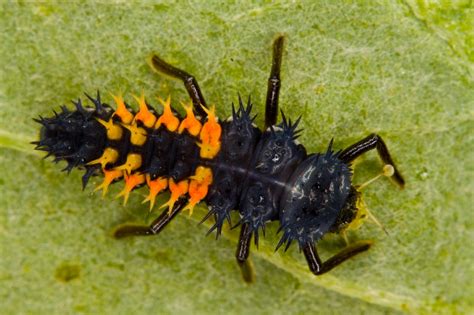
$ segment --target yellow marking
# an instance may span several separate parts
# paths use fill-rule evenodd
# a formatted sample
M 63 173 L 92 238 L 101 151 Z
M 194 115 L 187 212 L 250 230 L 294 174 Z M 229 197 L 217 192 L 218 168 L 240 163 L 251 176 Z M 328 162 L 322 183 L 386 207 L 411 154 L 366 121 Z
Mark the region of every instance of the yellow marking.
M 189 201 L 185 208 L 183 208 L 183 211 L 188 210 L 189 212 L 189 216 L 191 216 L 193 212 L 195 205 L 199 203 L 203 199 L 205 198 L 208 192 L 209 186 L 212 184 L 213 178 L 212 172 L 210 168 L 199 166 L 196 170 L 195 175 L 190 177 L 191 180 L 189 185 L 189 189 L 188 193 L 190 197 Z
M 117 150 L 112 148 L 106 148 L 103 153 L 101 157 L 95 160 L 89 162 L 87 165 L 100 164 L 101 164 L 103 170 L 104 170 L 107 164 L 116 162 L 119 156 L 119 154 Z
M 364 201 L 363 201 L 362 197 L 359 197 L 356 204 L 358 208 L 358 209 L 362 209 L 362 214 L 361 221 L 363 221 L 363 219 L 368 218 L 376 225 L 384 231 L 387 236 L 388 234 L 388 232 L 383 225 L 372 213 L 368 208 Z M 383 175 L 386 176 L 388 175 Z
M 153 208 L 155 203 L 155 199 L 158 193 L 159 193 L 168 187 L 168 181 L 166 178 L 162 177 L 158 178 L 155 180 L 151 180 L 150 175 L 146 174 L 146 181 L 149 188 L 150 193 L 147 197 L 142 203 L 148 202 L 149 200 L 150 204 L 150 212 Z
M 145 175 L 141 174 L 133 174 L 129 175 L 125 174 L 125 186 L 123 190 L 115 197 L 118 198 L 122 196 L 124 197 L 123 205 L 126 205 L 127 202 L 129 197 L 130 192 L 137 186 L 144 183 L 145 181 Z
M 119 140 L 122 136 L 122 132 L 123 134 L 122 128 L 118 125 L 114 124 L 113 120 L 109 119 L 107 122 L 101 119 L 97 118 L 97 121 L 105 127 L 107 132 L 107 138 L 110 140 Z
M 202 158 L 211 159 L 215 157 L 219 151 L 221 143 L 220 141 L 221 131 L 221 127 L 215 115 L 215 110 L 214 106 L 208 109 L 203 106 L 203 108 L 207 115 L 207 121 L 203 126 L 200 132 L 200 137 L 201 143 L 197 143 L 200 148 L 200 157 Z
M 125 163 L 115 168 L 115 170 L 119 170 L 126 171 L 127 174 L 129 174 L 134 170 L 138 169 L 142 164 L 142 158 L 140 154 L 135 153 L 131 153 L 127 155 L 127 159 Z
M 360 191 L 366 187 L 370 184 L 374 182 L 382 176 L 389 177 L 393 176 L 394 172 L 394 168 L 391 164 L 386 164 L 383 168 L 382 172 L 373 178 L 362 184 L 363 185 L 356 186 L 358 197 L 357 195 L 356 208 L 357 210 L 355 218 L 343 229 L 342 233 L 347 243 L 347 238 L 344 233 L 349 230 L 355 230 L 359 228 L 364 222 L 368 217 L 374 223 L 378 226 L 387 234 L 389 233 L 387 231 L 384 227 L 378 220 L 369 210 L 366 205 L 361 196 Z
M 160 98 L 159 99 L 160 103 L 162 104 L 164 108 L 163 113 L 158 119 L 155 126 L 155 129 L 157 129 L 163 124 L 166 126 L 169 131 L 173 132 L 178 128 L 179 124 L 180 123 L 178 118 L 174 115 L 171 109 L 171 101 L 169 95 L 166 101 L 165 101 Z
M 186 112 L 186 117 L 181 123 L 177 132 L 181 134 L 184 130 L 185 129 L 193 136 L 197 136 L 199 133 L 202 127 L 202 125 L 200 121 L 196 119 L 193 112 L 193 108 L 192 104 L 186 106 L 183 102 L 182 105 Z
M 102 196 L 103 198 L 106 194 L 108 190 L 109 185 L 115 180 L 119 178 L 123 175 L 122 171 L 113 170 L 109 171 L 105 170 L 103 171 L 104 175 L 104 179 L 102 183 L 94 189 L 94 191 L 98 191 L 98 190 L 102 189 Z
M 188 185 L 188 180 L 183 180 L 176 184 L 172 178 L 170 178 L 169 181 L 169 189 L 171 193 L 171 195 L 169 201 L 161 206 L 160 208 L 164 208 L 168 207 L 168 215 L 170 215 L 172 211 L 174 204 L 179 198 L 187 193 L 189 184 Z
M 360 228 L 360 227 L 368 217 L 367 208 L 365 204 L 360 196 L 359 195 L 356 202 L 356 206 L 357 212 L 355 218 L 343 229 L 347 231 L 350 230 L 355 230 Z
M 117 108 L 113 115 L 114 116 L 118 116 L 123 124 L 130 124 L 133 119 L 133 114 L 129 112 L 125 105 L 122 95 L 115 96 L 111 94 L 117 106 Z
M 212 171 L 210 168 L 202 166 L 198 166 L 195 171 L 195 173 L 194 175 L 189 177 L 189 178 L 201 183 L 206 183 L 211 184 L 213 178 Z
M 134 95 L 133 96 L 136 100 L 138 103 L 140 108 L 139 112 L 135 115 L 134 120 L 136 121 L 140 121 L 144 124 L 143 125 L 149 128 L 153 127 L 157 119 L 153 113 L 149 111 L 145 101 L 145 97 L 143 93 L 142 93 L 140 97 L 138 97 Z
M 200 157 L 206 159 L 211 159 L 215 157 L 218 153 L 220 150 L 220 143 L 212 145 L 211 144 L 201 143 L 197 143 L 197 144 L 200 149 Z
M 141 146 L 146 142 L 147 138 L 147 134 L 146 130 L 142 128 L 137 126 L 135 122 L 134 124 L 130 125 L 123 124 L 122 126 L 129 130 L 131 133 L 130 137 L 130 141 L 133 145 L 140 146 Z

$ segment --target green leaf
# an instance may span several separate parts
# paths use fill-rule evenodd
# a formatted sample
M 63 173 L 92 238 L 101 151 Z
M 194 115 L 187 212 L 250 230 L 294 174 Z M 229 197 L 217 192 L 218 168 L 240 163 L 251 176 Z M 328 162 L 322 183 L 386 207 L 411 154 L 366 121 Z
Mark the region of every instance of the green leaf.
M 44 4 L 4 3 L 0 12 L 0 192 L 0 314 L 26 313 L 305 313 L 471 313 L 474 307 L 473 226 L 473 118 L 472 9 L 468 2 L 428 4 L 422 1 L 363 3 L 305 1 L 290 3 L 229 4 L 201 2 L 174 4 Z M 141 203 L 144 191 L 135 192 L 126 208 L 113 198 L 122 185 L 116 185 L 104 200 L 89 187 L 82 193 L 79 171 L 67 176 L 59 171 L 62 167 L 41 159 L 28 143 L 36 139 L 39 126 L 30 119 L 44 114 L 86 93 L 122 91 L 128 98 L 144 90 L 149 100 L 170 95 L 175 103 L 188 99 L 181 83 L 156 75 L 146 66 L 145 57 L 153 50 L 172 63 L 196 75 L 208 102 L 215 104 L 222 118 L 230 114 L 230 103 L 237 100 L 237 93 L 252 95 L 260 126 L 263 120 L 266 81 L 269 72 L 272 40 L 279 33 L 287 34 L 280 104 L 289 117 L 303 116 L 301 141 L 311 153 L 324 149 L 333 137 L 337 148 L 343 148 L 372 132 L 382 134 L 408 182 L 403 192 L 386 178 L 364 190 L 364 200 L 389 232 L 387 236 L 375 225 L 367 224 L 349 235 L 350 241 L 370 239 L 376 243 L 372 249 L 319 278 L 309 274 L 304 259 L 296 248 L 275 253 L 277 223 L 271 223 L 265 241 L 250 254 L 257 271 L 257 283 L 248 286 L 243 282 L 234 259 L 237 231 L 227 231 L 220 241 L 204 236 L 208 227 L 195 224 L 207 211 L 202 207 L 191 219 L 182 214 L 158 237 L 114 240 L 109 233 L 121 222 L 144 223 L 154 218 Z M 375 153 L 370 153 L 357 164 L 355 182 L 360 184 L 379 173 L 382 166 Z M 340 236 L 328 236 L 317 245 L 325 259 L 345 246 Z

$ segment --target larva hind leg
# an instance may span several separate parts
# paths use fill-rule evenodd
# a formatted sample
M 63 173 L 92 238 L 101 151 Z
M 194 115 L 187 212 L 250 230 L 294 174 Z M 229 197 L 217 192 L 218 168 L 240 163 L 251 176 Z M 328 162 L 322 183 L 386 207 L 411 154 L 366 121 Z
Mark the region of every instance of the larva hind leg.
M 278 112 L 279 93 L 281 84 L 280 75 L 284 41 L 284 36 L 280 36 L 273 42 L 273 51 L 272 66 L 270 75 L 268 79 L 268 83 L 266 100 L 265 117 L 265 129 L 272 125 L 276 123 Z
M 179 199 L 175 204 L 170 214 L 168 209 L 166 209 L 162 212 L 159 217 L 154 220 L 150 225 L 140 225 L 126 224 L 118 226 L 115 230 L 113 236 L 118 239 L 130 236 L 147 236 L 156 235 L 160 233 L 177 215 L 183 208 L 186 202 L 186 199 Z
M 152 55 L 149 59 L 149 63 L 152 68 L 156 71 L 180 80 L 183 82 L 188 93 L 193 102 L 194 108 L 197 114 L 202 117 L 206 117 L 206 113 L 201 106 L 207 107 L 207 105 L 197 81 L 194 76 L 190 74 L 185 71 L 175 67 L 171 65 L 156 55 Z

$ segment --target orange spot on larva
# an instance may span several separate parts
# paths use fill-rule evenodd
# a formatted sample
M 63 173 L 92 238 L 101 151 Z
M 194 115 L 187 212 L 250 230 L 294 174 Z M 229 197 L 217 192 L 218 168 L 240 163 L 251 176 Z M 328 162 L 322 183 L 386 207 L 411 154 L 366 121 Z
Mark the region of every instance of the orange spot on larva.
M 111 170 L 109 171 L 105 170 L 103 171 L 104 175 L 104 179 L 102 183 L 93 190 L 97 191 L 102 189 L 102 196 L 104 197 L 106 194 L 108 190 L 109 185 L 115 180 L 119 178 L 123 175 L 122 171 L 115 170 Z
M 134 95 L 132 96 L 135 98 L 138 103 L 140 108 L 139 112 L 135 115 L 134 120 L 136 121 L 140 121 L 144 124 L 143 125 L 149 128 L 153 127 L 157 119 L 153 113 L 149 110 L 147 104 L 146 106 L 145 97 L 143 93 L 142 93 L 140 97 L 138 97 Z
M 219 151 L 221 143 L 220 140 L 221 132 L 221 127 L 219 123 L 215 114 L 215 110 L 214 105 L 212 108 L 208 109 L 203 106 L 203 108 L 207 114 L 207 121 L 203 126 L 200 133 L 200 137 L 201 143 L 197 143 L 200 148 L 200 155 L 202 158 L 211 159 L 215 157 Z
M 150 212 L 154 206 L 157 194 L 167 188 L 168 184 L 168 180 L 165 178 L 161 177 L 154 180 L 151 180 L 150 175 L 146 174 L 146 181 L 149 188 L 149 194 L 145 200 L 144 199 L 143 203 L 150 201 Z
M 179 124 L 180 123 L 178 118 L 174 115 L 171 109 L 171 101 L 169 96 L 166 101 L 165 101 L 160 98 L 159 99 L 160 103 L 162 104 L 164 108 L 163 113 L 158 119 L 155 125 L 155 129 L 158 129 L 162 124 L 166 126 L 169 131 L 173 132 L 178 128 Z
M 175 203 L 180 197 L 185 195 L 187 193 L 189 184 L 188 185 L 188 180 L 183 180 L 178 183 L 175 183 L 173 179 L 171 177 L 169 180 L 169 189 L 171 193 L 171 195 L 169 201 L 161 206 L 160 208 L 164 208 L 168 207 L 168 214 L 171 214 L 173 207 Z
M 201 130 L 202 126 L 201 121 L 197 120 L 193 112 L 193 108 L 192 104 L 190 105 L 186 105 L 182 103 L 182 105 L 186 112 L 186 117 L 181 123 L 178 130 L 178 133 L 182 133 L 185 129 L 193 136 L 197 136 Z
M 145 181 L 145 175 L 141 174 L 133 174 L 129 175 L 125 174 L 125 186 L 123 190 L 117 195 L 117 199 L 118 198 L 122 196 L 124 197 L 123 205 L 126 205 L 127 202 L 129 197 L 130 192 L 137 186 L 144 183 Z
M 121 122 L 125 124 L 129 124 L 133 119 L 133 114 L 129 112 L 125 105 L 122 95 L 115 96 L 111 94 L 117 106 L 117 108 L 113 115 L 113 116 L 117 116 L 120 118 Z
M 190 199 L 183 211 L 188 210 L 191 217 L 195 205 L 199 203 L 203 199 L 205 198 L 208 192 L 209 186 L 212 184 L 213 178 L 212 172 L 210 168 L 199 166 L 196 170 L 195 175 L 190 177 L 191 179 L 188 192 Z

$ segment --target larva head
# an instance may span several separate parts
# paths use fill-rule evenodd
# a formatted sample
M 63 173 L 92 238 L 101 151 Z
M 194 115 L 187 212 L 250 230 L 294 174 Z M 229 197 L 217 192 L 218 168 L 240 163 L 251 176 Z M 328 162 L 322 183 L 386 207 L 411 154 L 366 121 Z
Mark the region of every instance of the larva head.
M 60 113 L 54 112 L 54 116 L 46 118 L 41 117 L 34 120 L 42 125 L 40 133 L 40 140 L 32 143 L 37 144 L 36 149 L 44 151 L 55 157 L 55 162 L 64 160 L 69 164 L 64 170 L 70 171 L 72 168 L 85 165 L 90 161 L 100 157 L 104 147 L 106 137 L 106 133 L 104 128 L 97 120 L 100 116 L 97 110 L 82 107 L 80 100 L 76 104 L 76 110 L 72 111 L 63 106 Z
M 347 164 L 337 158 L 337 154 L 332 151 L 330 146 L 326 153 L 311 155 L 299 165 L 291 177 L 280 203 L 281 212 L 280 216 L 283 235 L 278 245 L 278 248 L 285 243 L 289 246 L 293 240 L 297 241 L 302 248 L 307 242 L 315 243 L 326 233 L 330 231 L 346 204 L 351 191 L 351 172 Z
M 386 177 L 390 177 L 394 175 L 395 171 L 394 167 L 390 164 L 386 164 L 383 168 L 383 171 L 379 174 L 361 185 L 352 186 L 348 197 L 344 206 L 341 210 L 335 222 L 331 228 L 330 232 L 340 233 L 344 236 L 346 231 L 351 230 L 357 230 L 368 218 L 377 225 L 387 234 L 388 233 L 383 226 L 369 210 L 365 204 L 361 195 L 361 190 L 383 176 Z

